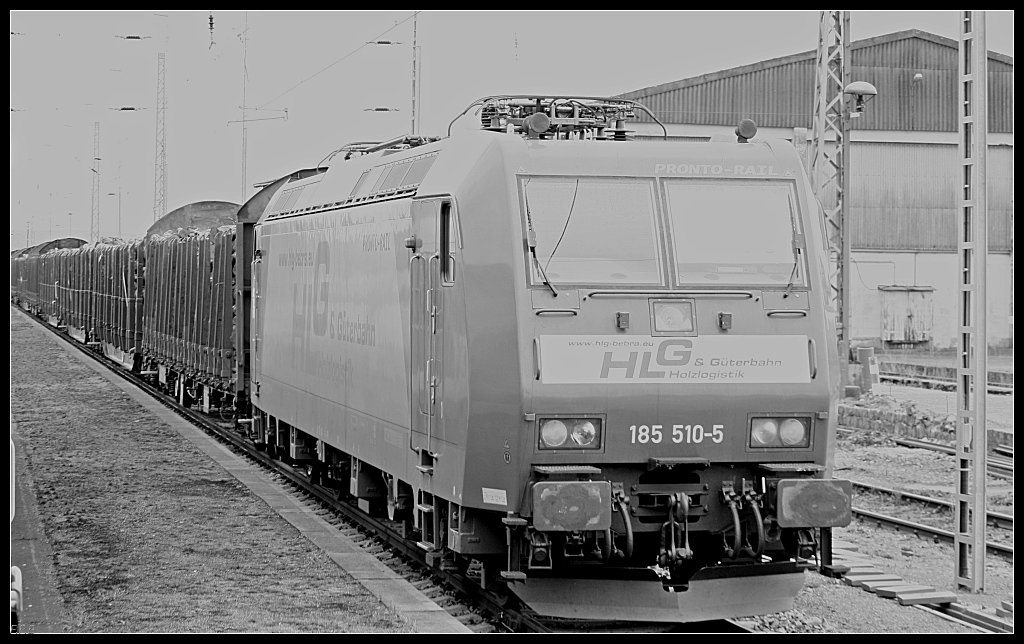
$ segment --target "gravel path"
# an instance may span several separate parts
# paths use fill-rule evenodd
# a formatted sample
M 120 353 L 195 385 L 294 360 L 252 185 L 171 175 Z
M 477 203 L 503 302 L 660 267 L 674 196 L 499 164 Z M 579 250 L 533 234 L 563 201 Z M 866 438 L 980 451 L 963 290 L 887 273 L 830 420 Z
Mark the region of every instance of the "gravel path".
M 135 632 L 340 632 L 391 633 L 413 630 L 232 476 L 51 338 L 30 327 L 33 323 L 11 311 L 11 413 L 28 462 L 44 530 L 52 546 L 57 587 L 66 608 L 65 632 L 90 633 Z

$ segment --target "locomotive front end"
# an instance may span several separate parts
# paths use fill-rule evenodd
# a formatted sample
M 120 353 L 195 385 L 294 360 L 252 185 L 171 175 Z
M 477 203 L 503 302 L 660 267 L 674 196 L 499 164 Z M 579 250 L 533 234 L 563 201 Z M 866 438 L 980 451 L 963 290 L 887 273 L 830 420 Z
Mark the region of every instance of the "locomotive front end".
M 789 610 L 803 580 L 802 570 L 820 563 L 821 536 L 850 522 L 851 483 L 831 478 L 838 374 L 833 315 L 828 308 L 827 247 L 819 214 L 794 150 L 786 143 L 529 142 L 517 174 L 525 295 L 520 312 L 520 345 L 533 356 L 524 366 L 523 448 L 530 466 L 519 509 L 503 519 L 508 535 L 508 566 L 501 573 L 515 593 L 540 613 L 569 618 L 693 621 Z

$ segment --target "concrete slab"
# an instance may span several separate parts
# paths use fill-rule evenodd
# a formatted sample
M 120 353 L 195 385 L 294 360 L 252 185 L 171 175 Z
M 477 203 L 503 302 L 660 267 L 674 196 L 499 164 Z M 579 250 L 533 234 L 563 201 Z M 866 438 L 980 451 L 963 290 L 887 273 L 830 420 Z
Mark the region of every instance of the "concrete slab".
M 867 567 L 874 568 L 877 566 L 877 562 L 862 558 L 851 558 L 849 559 L 834 559 L 833 561 L 851 568 L 857 567 L 862 568 Z
M 935 591 L 934 587 L 918 584 L 908 583 L 893 585 L 885 585 L 875 588 L 874 592 L 880 597 L 889 598 L 895 598 L 899 592 L 905 593 L 924 592 Z
M 436 632 L 441 633 L 464 632 L 472 631 L 402 579 L 401 583 L 390 580 L 365 579 L 359 581 L 393 610 L 402 614 L 414 627 L 420 633 Z M 458 630 L 452 626 L 451 622 L 458 624 Z
M 847 577 L 856 579 L 879 576 L 880 575 L 890 575 L 885 571 L 874 568 L 869 570 L 847 573 Z
M 341 554 L 362 553 L 361 548 L 347 539 L 338 539 L 336 535 L 332 534 L 310 533 L 304 535 L 313 543 L 329 556 L 333 557 L 334 555 Z
M 931 604 L 947 604 L 956 602 L 957 598 L 957 594 L 946 591 L 930 591 L 932 592 L 904 593 L 898 593 L 896 597 L 900 605 Z
M 907 584 L 911 583 L 901 579 L 897 582 L 885 580 L 880 580 L 876 581 L 874 580 L 861 582 L 860 587 L 868 591 L 877 593 L 877 590 L 882 587 L 890 586 L 897 583 L 902 584 Z
M 368 557 L 365 553 L 359 552 L 341 553 L 328 555 L 348 573 L 363 579 L 390 579 L 401 578 L 400 576 L 374 557 Z
M 301 532 L 313 534 L 314 533 L 332 534 L 337 531 L 322 519 L 306 510 L 292 509 L 283 509 L 278 513 L 297 529 Z
M 850 578 L 850 577 L 845 578 L 851 586 L 858 587 L 864 587 L 865 584 L 869 582 L 904 582 L 903 578 L 897 575 L 885 574 L 878 574 L 874 575 L 870 575 Z

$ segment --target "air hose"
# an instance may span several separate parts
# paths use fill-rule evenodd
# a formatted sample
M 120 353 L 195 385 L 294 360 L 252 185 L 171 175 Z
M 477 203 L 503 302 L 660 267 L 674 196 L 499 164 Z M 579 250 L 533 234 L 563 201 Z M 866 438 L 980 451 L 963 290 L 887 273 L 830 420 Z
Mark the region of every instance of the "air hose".
M 633 553 L 633 532 L 632 527 L 625 502 L 619 500 L 618 505 L 618 509 L 622 517 L 626 532 L 627 541 L 625 554 L 626 558 L 631 558 Z

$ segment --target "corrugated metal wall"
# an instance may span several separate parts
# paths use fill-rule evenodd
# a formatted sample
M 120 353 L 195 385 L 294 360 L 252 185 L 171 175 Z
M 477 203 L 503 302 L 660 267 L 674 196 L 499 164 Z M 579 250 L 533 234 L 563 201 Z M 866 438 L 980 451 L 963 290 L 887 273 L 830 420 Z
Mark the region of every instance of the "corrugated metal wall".
M 854 129 L 913 131 L 957 131 L 958 77 L 958 42 L 931 34 L 913 30 L 851 43 L 852 80 L 870 81 L 879 92 L 854 124 Z M 815 55 L 813 51 L 626 93 L 621 96 L 645 103 L 663 122 L 702 125 L 735 125 L 741 118 L 751 118 L 761 127 L 812 127 L 815 67 Z M 989 132 L 1012 133 L 1013 66 L 1011 58 L 989 53 Z M 639 121 L 650 120 L 641 113 Z
M 854 128 L 911 131 L 958 131 L 957 113 L 959 76 L 957 49 L 916 37 L 854 49 L 852 55 L 852 80 L 864 80 L 873 84 L 879 92 L 855 124 Z M 1004 133 L 1012 131 L 1012 66 L 990 55 L 988 68 L 989 102 L 989 132 Z
M 849 203 L 852 249 L 937 250 L 951 251 L 957 248 L 956 220 L 958 204 L 958 185 L 959 153 L 956 145 L 856 142 L 851 145 L 851 167 L 853 174 Z M 989 246 L 991 252 L 1008 252 L 1010 248 L 1010 233 L 1012 150 L 1009 146 L 990 146 L 987 165 Z
M 702 125 L 734 125 L 744 118 L 751 118 L 761 127 L 810 127 L 814 86 L 814 60 L 772 67 L 734 75 L 726 75 L 701 83 L 646 95 L 642 91 L 622 95 L 645 104 L 662 122 Z M 646 115 L 639 111 L 640 121 L 651 121 Z
M 851 152 L 852 183 L 850 199 L 851 241 L 853 249 L 884 250 L 955 251 L 959 154 L 956 144 L 854 141 Z M 851 124 L 856 140 L 858 130 L 882 130 L 916 132 L 957 132 L 958 81 L 958 41 L 911 29 L 851 43 L 852 80 L 864 80 L 876 86 L 878 94 Z M 815 52 L 807 52 L 639 90 L 621 96 L 645 103 L 664 123 L 733 126 L 743 118 L 752 118 L 760 127 L 812 127 L 815 67 Z M 989 152 L 987 174 L 989 189 L 989 247 L 992 252 L 1010 251 L 1010 215 L 1012 207 L 1012 147 L 992 145 Z M 989 130 L 995 133 L 1013 132 L 1013 59 L 989 52 Z

